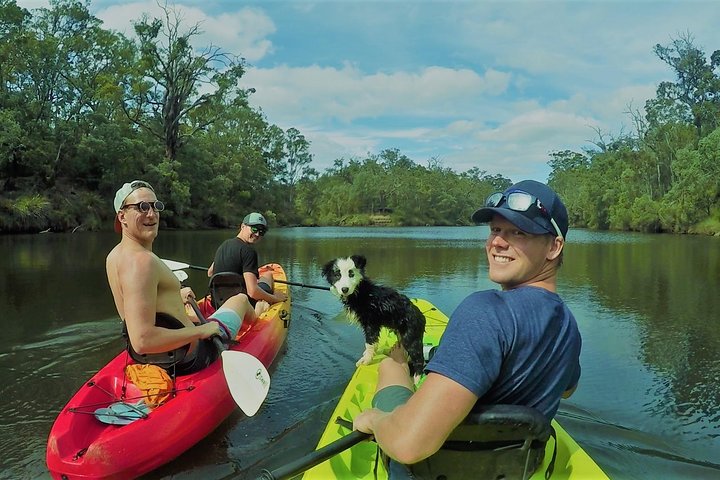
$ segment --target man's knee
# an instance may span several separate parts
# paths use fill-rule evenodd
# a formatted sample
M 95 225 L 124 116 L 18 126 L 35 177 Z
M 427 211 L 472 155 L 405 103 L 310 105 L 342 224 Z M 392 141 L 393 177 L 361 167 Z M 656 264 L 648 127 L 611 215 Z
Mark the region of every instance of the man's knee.
M 226 305 L 236 310 L 241 310 L 243 311 L 250 306 L 250 303 L 247 295 L 243 293 L 239 293 L 231 297 L 230 297 L 226 303 Z
M 394 367 L 390 364 L 395 363 L 393 359 L 389 357 L 387 357 L 382 360 L 381 361 L 378 368 L 379 368 L 379 372 L 386 371 L 386 370 L 394 368 Z
M 379 368 L 379 374 L 397 373 L 399 369 L 405 371 L 409 374 L 409 368 L 407 362 L 400 363 L 391 357 L 387 357 L 380 361 Z

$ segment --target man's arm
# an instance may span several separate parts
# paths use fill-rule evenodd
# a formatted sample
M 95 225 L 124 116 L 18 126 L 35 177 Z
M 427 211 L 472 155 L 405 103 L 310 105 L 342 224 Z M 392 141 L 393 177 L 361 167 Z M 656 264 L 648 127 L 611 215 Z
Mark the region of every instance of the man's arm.
M 407 402 L 389 413 L 374 409 L 364 411 L 355 418 L 354 425 L 356 429 L 373 434 L 379 446 L 391 457 L 404 464 L 415 463 L 437 452 L 449 435 L 462 421 L 468 414 L 479 398 L 457 382 L 436 373 L 430 373 L 419 389 Z
M 563 392 L 562 397 L 563 399 L 567 399 L 568 398 L 574 393 L 577 388 L 578 385 L 576 384 L 575 386 Z
M 143 252 L 130 255 L 119 269 L 118 273 L 120 286 L 123 293 L 123 304 L 129 339 L 135 351 L 141 354 L 164 352 L 178 348 L 195 340 L 208 337 L 219 332 L 219 326 L 214 322 L 195 327 L 187 327 L 179 329 L 168 329 L 155 326 L 155 322 L 159 276 L 159 272 L 152 255 Z M 181 296 L 178 291 L 178 302 Z
M 257 301 L 263 300 L 271 304 L 277 303 L 284 300 L 284 299 L 272 294 L 268 293 L 259 287 L 258 282 L 258 278 L 251 272 L 244 272 L 243 275 L 247 291 L 247 295 Z
M 579 358 L 576 362 L 574 371 L 572 379 L 567 388 L 561 395 L 563 399 L 567 399 L 574 393 L 578 386 L 581 373 L 581 368 L 579 362 Z

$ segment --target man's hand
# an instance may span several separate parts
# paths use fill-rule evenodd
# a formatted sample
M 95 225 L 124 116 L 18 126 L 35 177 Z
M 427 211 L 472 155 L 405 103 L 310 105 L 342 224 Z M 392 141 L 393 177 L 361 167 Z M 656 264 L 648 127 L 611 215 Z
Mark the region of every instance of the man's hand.
M 368 409 L 355 416 L 353 420 L 353 429 L 372 434 L 374 433 L 374 426 L 378 420 L 388 414 L 376 408 Z
M 190 299 L 194 299 L 196 298 L 194 293 L 190 287 L 182 287 L 180 291 L 181 298 L 184 304 L 185 304 L 189 303 Z
M 221 335 L 222 330 L 218 322 L 214 321 L 210 321 L 206 323 L 195 327 L 196 328 L 200 329 L 201 333 L 200 339 L 206 339 L 214 335 Z
M 286 301 L 287 299 L 288 298 L 286 293 L 282 292 L 275 292 L 274 295 L 276 302 L 274 303 L 278 303 Z

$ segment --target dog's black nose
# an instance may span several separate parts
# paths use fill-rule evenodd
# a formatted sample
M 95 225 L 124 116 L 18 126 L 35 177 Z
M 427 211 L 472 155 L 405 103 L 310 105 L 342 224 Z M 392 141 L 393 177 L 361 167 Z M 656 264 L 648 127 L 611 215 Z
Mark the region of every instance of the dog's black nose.
M 349 289 L 347 288 L 349 287 L 344 287 L 340 290 L 342 290 L 342 293 L 347 293 Z

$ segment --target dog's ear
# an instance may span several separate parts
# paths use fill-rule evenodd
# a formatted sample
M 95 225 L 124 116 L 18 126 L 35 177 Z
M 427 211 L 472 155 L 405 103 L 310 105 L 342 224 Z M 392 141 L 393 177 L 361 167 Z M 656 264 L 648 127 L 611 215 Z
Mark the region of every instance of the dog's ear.
M 364 255 L 352 255 L 351 258 L 357 268 L 364 271 L 367 261 Z
M 322 267 L 322 274 L 325 279 L 329 281 L 331 281 L 331 277 L 335 261 L 336 260 L 332 260 L 328 262 Z

